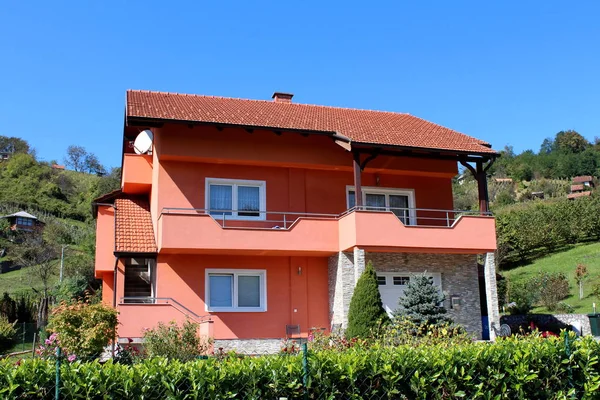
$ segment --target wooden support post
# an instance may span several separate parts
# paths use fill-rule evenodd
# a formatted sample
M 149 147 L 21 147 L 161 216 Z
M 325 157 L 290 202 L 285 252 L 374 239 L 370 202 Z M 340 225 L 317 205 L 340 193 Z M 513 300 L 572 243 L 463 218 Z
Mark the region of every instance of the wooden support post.
M 483 167 L 483 162 L 476 162 L 476 179 L 478 184 L 478 188 L 479 206 L 481 214 L 488 213 L 489 211 L 489 202 L 488 193 L 486 172 Z
M 361 182 L 361 177 L 362 171 L 360 163 L 360 153 L 356 152 L 354 154 L 354 160 L 353 164 L 354 170 L 354 176 L 355 198 L 355 205 L 359 210 L 363 205 L 362 193 Z

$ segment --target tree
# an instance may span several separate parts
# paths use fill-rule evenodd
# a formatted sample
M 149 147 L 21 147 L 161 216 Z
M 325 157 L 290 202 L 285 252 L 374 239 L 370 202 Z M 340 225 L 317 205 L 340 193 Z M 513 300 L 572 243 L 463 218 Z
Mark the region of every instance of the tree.
M 57 274 L 58 268 L 58 259 L 60 252 L 59 248 L 54 244 L 44 240 L 39 234 L 26 233 L 19 244 L 13 248 L 13 255 L 20 265 L 28 269 L 28 273 L 37 278 L 41 281 L 43 290 L 38 311 L 38 323 L 40 326 L 45 325 L 48 317 L 48 310 L 50 294 L 50 288 L 51 278 Z M 31 288 L 35 291 L 38 289 Z
M 584 295 L 583 286 L 584 281 L 586 280 L 589 274 L 588 273 L 587 266 L 584 264 L 578 264 L 576 268 L 575 275 L 575 279 L 579 287 L 579 300 L 583 299 Z
M 556 149 L 562 152 L 567 153 L 579 153 L 585 150 L 590 144 L 582 135 L 577 132 L 573 130 L 569 130 L 565 131 L 561 131 L 556 134 L 555 141 L 555 145 Z
M 399 304 L 400 308 L 396 310 L 395 315 L 396 317 L 409 319 L 413 323 L 421 325 L 435 325 L 453 322 L 446 314 L 446 309 L 440 305 L 444 300 L 444 296 L 434 284 L 431 278 L 424 274 L 411 277 L 411 278 L 404 292 L 404 296 L 399 299 Z
M 550 138 L 546 138 L 542 143 L 539 154 L 542 155 L 546 155 L 552 153 L 555 147 L 554 140 Z
M 78 172 L 83 172 L 85 168 L 86 163 L 85 162 L 88 155 L 87 151 L 82 146 L 70 145 L 67 149 L 67 154 L 65 158 L 65 164 L 69 167 Z
M 86 172 L 100 176 L 106 175 L 106 170 L 104 167 L 99 161 L 96 155 L 92 153 L 87 153 L 85 160 L 85 168 Z
M 24 140 L 20 138 L 3 136 L 0 135 L 0 152 L 5 153 L 29 153 L 30 149 L 29 144 Z
M 349 308 L 348 321 L 348 327 L 346 331 L 346 337 L 351 338 L 366 338 L 372 335 L 374 329 L 376 329 L 381 325 L 389 322 L 389 317 L 384 309 L 379 291 L 376 274 L 371 262 L 369 262 L 366 267 L 363 273 L 356 284 Z

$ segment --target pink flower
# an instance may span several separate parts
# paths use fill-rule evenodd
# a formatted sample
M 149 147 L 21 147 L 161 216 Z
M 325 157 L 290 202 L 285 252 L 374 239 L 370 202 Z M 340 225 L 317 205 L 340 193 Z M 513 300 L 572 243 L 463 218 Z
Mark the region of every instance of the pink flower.
M 133 342 L 133 339 L 131 338 L 127 338 L 128 342 L 131 343 Z
M 76 355 L 74 354 L 72 354 L 68 356 L 67 360 L 70 362 L 72 362 L 76 360 Z

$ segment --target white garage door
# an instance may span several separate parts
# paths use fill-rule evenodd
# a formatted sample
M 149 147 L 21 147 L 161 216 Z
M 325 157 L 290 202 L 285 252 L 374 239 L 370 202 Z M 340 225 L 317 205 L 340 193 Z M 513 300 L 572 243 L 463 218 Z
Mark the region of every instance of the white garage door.
M 403 294 L 406 287 L 411 278 L 416 275 L 420 275 L 420 273 L 381 272 L 376 272 L 380 292 L 384 308 L 391 317 L 395 310 L 399 307 L 398 303 L 399 299 Z M 442 291 L 441 278 L 441 273 L 426 273 L 426 275 L 432 278 L 434 285 L 438 287 L 440 291 Z

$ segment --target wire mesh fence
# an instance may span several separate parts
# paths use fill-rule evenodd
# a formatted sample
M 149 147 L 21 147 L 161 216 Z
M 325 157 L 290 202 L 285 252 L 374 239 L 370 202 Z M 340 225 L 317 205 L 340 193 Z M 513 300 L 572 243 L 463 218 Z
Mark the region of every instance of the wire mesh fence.
M 561 338 L 546 339 L 502 340 L 495 344 L 474 343 L 467 346 L 379 347 L 348 346 L 344 349 L 313 349 L 306 343 L 284 341 L 278 354 L 249 355 L 264 352 L 264 348 L 244 348 L 245 354 L 215 349 L 213 354 L 187 362 L 161 358 L 145 359 L 123 356 L 132 349 L 118 348 L 115 360 L 83 359 L 54 348 L 54 353 L 28 360 L 0 362 L 0 399 L 313 399 L 434 399 L 471 398 L 558 399 L 600 398 L 600 368 L 597 362 L 600 346 L 594 339 L 577 339 L 565 333 Z

